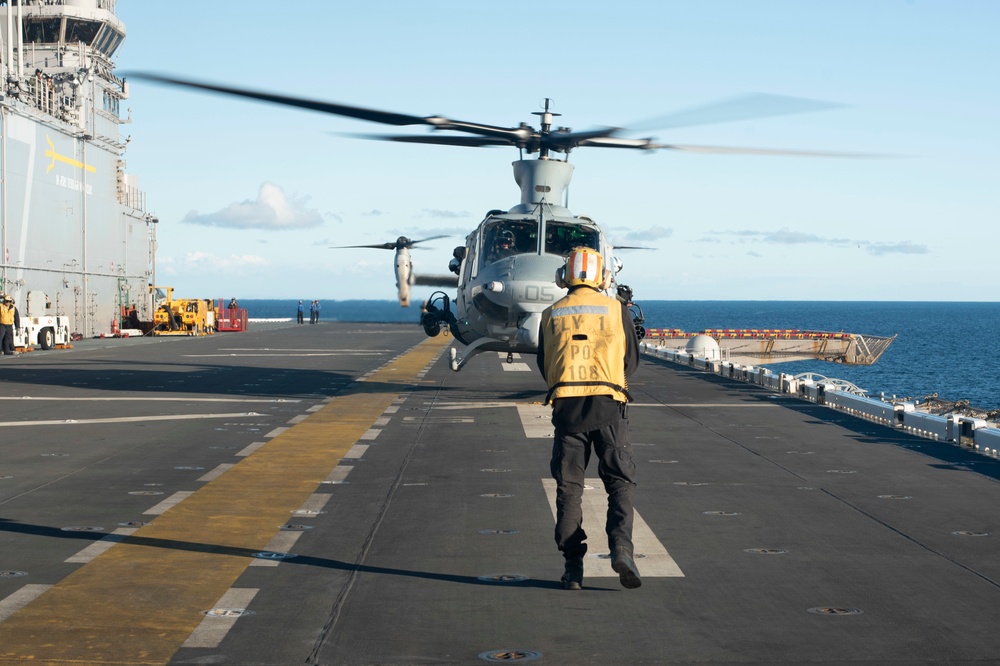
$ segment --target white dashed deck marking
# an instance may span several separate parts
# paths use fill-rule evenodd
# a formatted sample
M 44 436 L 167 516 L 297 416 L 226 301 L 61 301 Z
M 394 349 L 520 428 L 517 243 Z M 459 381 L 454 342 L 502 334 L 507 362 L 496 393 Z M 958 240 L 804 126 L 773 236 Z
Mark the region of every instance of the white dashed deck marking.
M 538 404 L 518 403 L 516 406 L 526 438 L 547 438 L 551 439 L 554 435 L 554 429 L 551 423 L 551 406 Z
M 219 646 L 239 618 L 238 609 L 246 609 L 259 590 L 256 588 L 231 588 L 220 598 L 215 607 L 216 610 L 227 609 L 230 613 L 224 612 L 216 615 L 206 616 L 181 647 L 188 648 L 215 648 Z
M 322 483 L 329 484 L 340 484 L 344 483 L 346 478 L 353 469 L 353 466 L 338 464 L 331 472 L 328 476 Z
M 4 599 L 0 600 L 0 623 L 1 623 L 26 606 L 52 586 L 47 584 L 28 584 L 19 589 Z
M 219 465 L 215 468 L 198 479 L 198 481 L 205 482 L 211 481 L 217 478 L 234 466 L 234 464 L 229 463 L 225 463 Z
M 137 528 L 118 528 L 101 539 L 91 544 L 76 554 L 63 561 L 67 563 L 79 563 L 84 564 L 91 561 L 111 548 L 116 544 L 124 540 L 125 536 L 130 535 L 137 531 Z
M 236 457 L 244 457 L 249 455 L 261 447 L 264 446 L 265 442 L 256 442 L 252 443 L 236 454 Z
M 164 513 L 168 510 L 182 501 L 193 495 L 195 491 L 178 491 L 169 497 L 143 513 L 146 515 L 160 515 Z
M 362 459 L 369 446 L 370 445 L 355 444 L 349 451 L 344 454 L 343 458 L 344 460 L 351 459 Z
M 295 544 L 303 532 L 299 531 L 280 531 L 276 536 L 271 539 L 262 552 L 279 553 L 292 553 Z M 250 562 L 249 566 L 260 567 L 277 567 L 283 560 L 279 558 L 255 558 Z

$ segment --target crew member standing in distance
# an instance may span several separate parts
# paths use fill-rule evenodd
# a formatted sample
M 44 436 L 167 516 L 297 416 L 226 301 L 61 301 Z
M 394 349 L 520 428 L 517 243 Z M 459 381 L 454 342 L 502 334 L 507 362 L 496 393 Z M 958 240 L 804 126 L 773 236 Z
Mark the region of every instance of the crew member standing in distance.
M 4 355 L 15 355 L 13 344 L 13 332 L 16 326 L 15 321 L 17 317 L 16 309 L 13 304 L 13 299 L 4 294 L 0 294 L 0 351 Z
M 550 470 L 557 484 L 555 540 L 565 559 L 564 589 L 581 590 L 587 542 L 582 525 L 582 498 L 586 470 L 592 451 L 599 458 L 598 471 L 608 495 L 607 532 L 612 567 L 626 589 L 638 588 L 642 583 L 634 561 L 632 537 L 634 478 L 635 469 L 627 422 L 627 378 L 635 372 L 640 361 L 634 324 L 626 304 L 602 293 L 610 284 L 610 273 L 604 269 L 602 255 L 593 249 L 582 247 L 574 248 L 556 274 L 556 285 L 570 289 L 566 296 L 542 312 L 539 339 L 538 366 L 549 387 L 547 398 L 553 405 L 552 422 L 556 429 Z

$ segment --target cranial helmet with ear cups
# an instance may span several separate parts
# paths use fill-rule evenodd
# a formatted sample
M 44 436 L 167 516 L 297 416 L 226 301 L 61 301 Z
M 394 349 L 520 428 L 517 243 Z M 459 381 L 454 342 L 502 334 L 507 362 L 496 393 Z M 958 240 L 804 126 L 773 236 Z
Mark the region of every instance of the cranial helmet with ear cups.
M 565 264 L 556 271 L 555 281 L 557 286 L 563 288 L 581 285 L 586 285 L 598 289 L 605 289 L 610 275 L 605 269 L 603 258 L 599 252 L 587 247 L 578 247 L 573 249 L 567 257 Z

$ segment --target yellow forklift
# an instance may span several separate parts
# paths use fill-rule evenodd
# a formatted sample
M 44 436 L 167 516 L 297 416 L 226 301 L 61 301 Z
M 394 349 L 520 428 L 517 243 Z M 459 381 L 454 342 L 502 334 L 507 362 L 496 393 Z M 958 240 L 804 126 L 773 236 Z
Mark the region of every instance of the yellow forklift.
M 214 334 L 216 327 L 216 313 L 213 299 L 173 299 L 173 287 L 162 287 L 150 286 L 155 301 L 153 335 L 185 335 L 189 336 Z

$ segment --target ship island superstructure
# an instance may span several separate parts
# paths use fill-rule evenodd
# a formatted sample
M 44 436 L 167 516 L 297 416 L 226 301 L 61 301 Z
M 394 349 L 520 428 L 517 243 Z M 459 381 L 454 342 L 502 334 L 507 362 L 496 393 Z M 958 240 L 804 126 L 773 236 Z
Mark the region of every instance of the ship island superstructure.
M 0 106 L 0 291 L 13 296 L 23 315 L 29 292 L 44 292 L 46 314 L 68 317 L 70 330 L 86 338 L 110 332 L 124 308 L 134 308 L 141 319 L 151 318 L 148 287 L 154 280 L 157 217 L 147 212 L 145 196 L 134 177 L 126 173 L 125 151 L 128 140 L 121 137 L 121 125 L 131 122 L 123 103 L 128 97 L 128 84 L 114 74 L 116 53 L 125 39 L 125 27 L 115 13 L 116 0 L 25 0 L 0 6 L 0 56 L 4 78 Z

